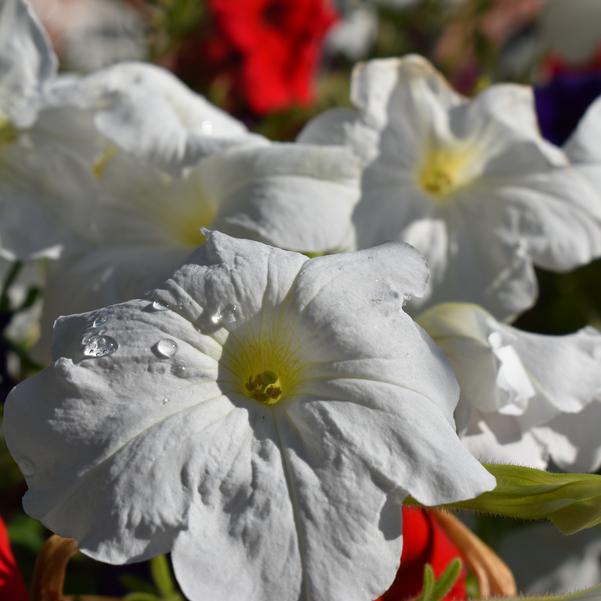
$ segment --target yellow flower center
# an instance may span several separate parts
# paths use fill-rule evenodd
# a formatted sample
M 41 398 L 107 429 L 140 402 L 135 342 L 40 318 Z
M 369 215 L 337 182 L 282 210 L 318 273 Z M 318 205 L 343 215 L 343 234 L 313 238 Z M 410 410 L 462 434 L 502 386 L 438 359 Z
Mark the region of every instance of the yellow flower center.
M 232 384 L 233 392 L 268 406 L 273 406 L 295 394 L 303 378 L 303 363 L 294 351 L 288 332 L 282 331 L 280 336 L 256 339 L 254 335 L 249 336 L 232 334 L 224 348 L 223 362 L 226 368 L 234 377 Z
M 435 198 L 440 199 L 450 195 L 469 182 L 473 175 L 474 158 L 474 149 L 469 145 L 459 145 L 455 146 L 432 146 L 425 154 L 418 173 L 418 184 L 422 189 Z
M 274 372 L 268 370 L 257 375 L 249 377 L 245 385 L 245 395 L 267 405 L 274 405 L 282 398 L 282 385 L 278 375 Z

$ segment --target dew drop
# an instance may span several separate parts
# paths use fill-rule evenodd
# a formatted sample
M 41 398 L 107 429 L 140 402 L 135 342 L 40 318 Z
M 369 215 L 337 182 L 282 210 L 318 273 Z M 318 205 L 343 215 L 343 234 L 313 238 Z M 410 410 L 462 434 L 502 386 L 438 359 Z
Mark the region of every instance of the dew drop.
M 184 365 L 178 364 L 176 364 L 173 368 L 173 374 L 178 377 L 186 377 L 187 373 L 187 369 Z
M 89 339 L 87 343 L 84 344 L 83 354 L 88 357 L 102 357 L 110 355 L 118 349 L 118 343 L 113 338 L 102 335 L 92 335 Z
M 169 358 L 173 356 L 177 352 L 178 348 L 177 344 L 174 340 L 170 339 L 163 339 L 156 343 L 155 347 L 156 353 L 165 358 Z
M 95 328 L 97 328 L 105 324 L 107 324 L 106 323 L 108 319 L 108 315 L 104 313 L 96 317 L 91 325 Z
M 35 468 L 34 464 L 30 459 L 26 458 L 20 458 L 18 461 L 19 468 L 25 477 L 32 477 L 35 472 Z
M 163 311 L 167 310 L 167 307 L 157 301 L 153 301 L 151 304 L 151 306 L 152 310 L 157 311 Z
M 234 324 L 237 318 L 238 309 L 236 305 L 232 304 L 227 304 L 226 306 L 217 310 L 216 313 L 211 316 L 211 322 L 216 325 L 221 324 Z
M 169 399 L 168 397 L 164 397 L 162 400 L 162 405 L 164 406 L 168 404 L 169 403 Z

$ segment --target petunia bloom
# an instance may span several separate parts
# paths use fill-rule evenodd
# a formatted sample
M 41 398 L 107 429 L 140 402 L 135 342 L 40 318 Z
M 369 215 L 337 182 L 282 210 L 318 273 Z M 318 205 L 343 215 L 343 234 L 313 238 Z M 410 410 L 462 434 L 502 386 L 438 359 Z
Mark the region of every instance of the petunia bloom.
M 313 99 L 313 81 L 320 57 L 322 42 L 328 30 L 338 18 L 329 0 L 240 0 L 234 4 L 226 0 L 209 0 L 208 6 L 211 17 L 211 31 L 190 42 L 181 50 L 177 61 L 176 70 L 188 80 L 198 81 L 199 77 L 213 79 L 227 85 L 231 100 L 236 100 L 258 115 L 297 105 L 307 105 Z
M 499 322 L 479 306 L 463 304 L 444 304 L 431 308 L 417 319 L 447 356 L 460 383 L 461 397 L 455 415 L 460 436 L 471 451 L 482 460 L 526 465 L 545 469 L 550 460 L 569 471 L 593 471 L 601 465 L 601 446 L 598 435 L 598 425 L 601 414 L 601 373 L 598 368 L 601 351 L 601 333 L 590 327 L 570 335 L 552 336 L 529 333 Z
M 23 580 L 20 574 L 10 546 L 10 542 L 6 528 L 2 518 L 0 518 L 0 599 L 7 601 L 27 601 L 29 597 Z
M 203 240 L 202 227 L 211 227 L 237 237 L 253 239 L 283 248 L 310 253 L 320 253 L 348 250 L 352 245 L 352 212 L 358 198 L 358 165 L 354 156 L 346 148 L 263 142 L 246 146 L 241 144 L 210 154 L 180 176 L 169 176 L 163 171 L 122 151 L 107 162 L 88 194 L 99 198 L 96 210 L 90 217 L 96 227 L 88 243 L 50 266 L 44 301 L 42 336 L 37 349 L 38 358 L 48 359 L 52 324 L 57 315 L 82 312 L 140 296 L 167 278 Z
M 98 71 L 80 79 L 67 79 L 53 90 L 52 101 L 56 106 L 73 106 L 88 113 L 97 131 L 104 139 L 99 148 L 94 167 L 95 172 L 101 172 L 118 151 L 125 151 L 175 174 L 179 174 L 216 150 L 240 143 L 261 142 L 261 137 L 249 133 L 244 125 L 191 90 L 165 69 L 145 63 L 130 62 L 118 64 Z
M 0 165 L 0 257 L 13 261 L 44 257 L 56 257 L 70 236 L 66 222 L 74 222 L 82 212 L 72 211 L 75 198 L 68 193 L 69 186 L 77 187 L 78 172 L 74 155 L 65 141 L 69 139 L 67 114 L 63 111 L 47 109 L 45 98 L 56 77 L 56 60 L 43 30 L 24 0 L 5 0 L 0 5 Z M 56 178 L 56 172 L 68 172 L 69 177 Z
M 315 118 L 300 135 L 300 142 L 348 144 L 363 161 L 362 194 L 354 215 L 359 249 L 393 238 L 410 243 L 425 255 L 433 272 L 427 305 L 452 301 L 474 301 L 504 320 L 533 305 L 538 291 L 532 264 L 560 272 L 588 262 L 601 254 L 601 202 L 587 180 L 571 167 L 567 156 L 539 135 L 531 89 L 512 84 L 491 86 L 471 101 L 454 92 L 438 72 L 422 57 L 410 56 L 400 59 L 373 60 L 355 67 L 350 94 L 357 110 L 335 109 Z
M 403 549 L 401 559 L 401 564 L 392 585 L 377 601 L 404 601 L 418 596 L 422 591 L 425 565 L 430 564 L 434 571 L 435 577 L 439 576 L 453 559 L 462 558 L 461 552 L 448 537 L 442 527 L 431 513 L 421 508 L 403 507 Z M 466 572 L 463 568 L 457 580 L 444 599 L 450 601 L 454 601 L 466 598 Z
M 465 449 L 455 434 L 452 414 L 459 392 L 451 370 L 431 341 L 401 308 L 406 298 L 423 293 L 428 273 L 423 257 L 407 245 L 393 242 L 370 250 L 313 258 L 207 231 L 207 240 L 191 261 L 145 300 L 134 300 L 86 314 L 60 318 L 55 328 L 55 363 L 15 388 L 7 400 L 4 425 L 7 444 L 25 475 L 29 489 L 23 500 L 26 511 L 63 536 L 76 538 L 85 554 L 112 563 L 135 561 L 171 550 L 176 577 L 189 599 L 299 600 L 374 599 L 393 581 L 401 551 L 401 502 L 408 493 L 427 506 L 473 497 L 496 486 L 494 479 Z

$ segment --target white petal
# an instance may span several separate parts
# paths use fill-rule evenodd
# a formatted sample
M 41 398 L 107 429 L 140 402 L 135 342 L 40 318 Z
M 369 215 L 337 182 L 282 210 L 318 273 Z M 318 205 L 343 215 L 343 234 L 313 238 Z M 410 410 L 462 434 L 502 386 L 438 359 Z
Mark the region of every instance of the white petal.
M 49 265 L 44 294 L 40 337 L 33 350 L 36 359 L 44 363 L 49 362 L 53 323 L 58 316 L 83 312 L 124 301 L 130 298 L 139 298 L 164 280 L 180 265 L 188 254 L 186 250 L 161 246 L 139 245 L 122 246 L 110 244 L 102 247 L 88 247 L 74 254 L 64 257 Z
M 355 377 L 385 381 L 414 390 L 433 401 L 450 423 L 458 397 L 455 380 L 450 369 L 441 358 L 441 354 L 429 338 L 402 310 L 405 299 L 423 293 L 427 275 L 427 269 L 422 257 L 412 248 L 401 243 L 390 243 L 359 252 L 317 258 L 304 265 L 295 284 L 294 305 L 302 316 L 299 329 L 307 338 L 305 344 L 314 350 L 323 366 L 317 365 L 315 375 L 320 378 Z M 412 349 L 413 362 L 404 361 L 408 347 Z M 330 316 L 332 310 L 337 310 L 337 317 L 334 321 Z
M 547 449 L 555 464 L 562 469 L 571 472 L 595 472 L 601 465 L 601 439 L 599 435 L 599 425 L 601 421 L 601 395 L 598 391 L 594 401 L 587 405 L 582 411 L 558 416 L 544 425 L 533 429 L 534 435 Z
M 361 375 L 346 378 L 341 376 L 305 389 L 316 400 L 308 400 L 297 404 L 288 412 L 298 431 L 321 431 L 320 423 L 335 424 L 337 442 L 323 443 L 356 449 L 358 465 L 371 464 L 373 482 L 387 483 L 389 487 L 398 486 L 426 505 L 435 505 L 474 497 L 495 487 L 495 480 L 467 450 L 457 436 L 452 423 L 447 420 L 436 401 L 419 390 L 393 383 L 377 382 Z M 416 356 L 411 365 L 416 370 L 423 369 L 421 358 Z
M 192 599 L 228 600 L 234 597 L 252 600 L 309 598 L 316 601 L 342 598 L 357 601 L 375 598 L 390 584 L 397 569 L 401 543 L 400 503 L 403 495 L 384 478 L 377 482 L 371 480 L 373 474 L 367 466 L 356 461 L 340 445 L 335 433 L 290 421 L 279 413 L 253 424 L 256 440 L 251 446 L 245 440 L 233 444 L 236 449 L 241 448 L 236 465 L 228 475 L 228 485 L 204 494 L 196 513 L 192 516 L 190 529 L 179 537 L 174 547 L 173 558 L 176 575 L 186 594 Z M 368 578 L 357 569 L 356 565 L 371 565 Z M 355 494 L 361 485 L 361 495 Z
M 97 312 L 60 319 L 55 330 L 55 356 L 61 356 L 55 364 L 13 391 L 6 403 L 5 432 L 7 443 L 27 476 L 29 489 L 23 503 L 28 512 L 62 535 L 76 538 L 85 552 L 101 560 L 116 563 L 149 557 L 168 550 L 176 533 L 183 526 L 190 500 L 188 490 L 198 475 L 199 440 L 210 440 L 209 435 L 199 436 L 214 421 L 222 419 L 232 408 L 215 383 L 219 346 L 210 338 L 201 336 L 193 325 L 172 311 L 153 311 L 150 302 L 133 301 Z M 176 341 L 177 351 L 172 360 L 158 354 L 157 343 L 166 338 Z M 86 346 L 94 344 L 93 336 L 102 337 L 95 348 L 107 350 L 105 356 L 87 357 Z M 190 366 L 184 378 L 178 370 L 178 365 Z
M 432 270 L 432 275 L 429 293 L 425 299 L 414 303 L 415 308 L 423 309 L 443 302 L 469 302 L 481 305 L 498 318 L 508 320 L 533 305 L 536 299 L 538 287 L 531 260 L 523 243 L 511 241 L 493 223 L 498 216 L 475 218 L 473 211 L 457 208 L 452 211 L 441 212 L 438 217 L 413 222 L 401 236 L 425 255 Z M 480 227 L 484 219 L 489 219 L 490 228 Z
M 549 455 L 545 446 L 536 438 L 532 432 L 524 432 L 515 417 L 492 413 L 485 414 L 475 411 L 471 416 L 472 420 L 468 427 L 461 435 L 461 440 L 469 451 L 477 458 L 484 463 L 503 463 L 527 466 L 539 469 L 546 469 L 549 461 Z
M 497 189 L 491 199 L 519 215 L 519 230 L 535 263 L 543 268 L 558 271 L 566 271 L 587 263 L 601 254 L 601 199 L 596 191 L 576 168 L 567 168 L 517 177 Z
M 199 175 L 207 196 L 219 204 L 219 212 L 212 227 L 239 237 L 255 239 L 278 247 L 301 251 L 320 252 L 347 249 L 351 234 L 351 214 L 359 195 L 359 169 L 357 161 L 347 149 L 340 147 L 322 147 L 293 144 L 273 144 L 267 147 L 236 149 L 209 157 L 199 165 Z
M 40 24 L 24 0 L 4 0 L 0 6 L 0 77 L 0 116 L 4 113 L 18 128 L 28 127 L 34 122 L 44 86 L 54 77 L 56 70 L 56 60 L 46 35 Z
M 351 99 L 356 107 L 362 110 L 372 126 L 380 127 L 392 119 L 396 119 L 394 124 L 408 134 L 423 122 L 434 122 L 445 110 L 463 103 L 463 98 L 452 90 L 449 85 L 427 60 L 417 55 L 409 55 L 399 59 L 379 59 L 360 64 L 354 70 L 351 85 Z M 406 126 L 402 124 L 408 110 L 412 114 L 411 119 L 405 120 Z M 413 140 L 405 138 L 405 143 L 409 144 Z
M 123 63 L 98 72 L 82 81 L 79 92 L 84 98 L 83 102 L 94 108 L 94 102 L 98 103 L 96 123 L 102 134 L 127 151 L 176 171 L 196 163 L 200 157 L 218 148 L 242 141 L 262 142 L 259 137 L 250 135 L 242 124 L 188 89 L 166 70 L 144 63 Z
M 524 363 L 540 394 L 549 402 L 563 412 L 578 412 L 596 398 L 601 398 L 601 374 L 598 368 L 601 355 L 601 334 L 593 328 L 585 328 L 571 335 L 557 336 L 547 336 L 518 331 L 510 326 L 503 326 L 503 330 L 510 331 L 516 337 L 512 344 Z
M 218 232 L 205 231 L 207 242 L 191 255 L 185 264 L 159 289 L 153 292 L 155 298 L 171 306 L 179 305 L 179 311 L 193 321 L 200 320 L 205 328 L 216 329 L 214 317 L 226 307 L 234 308 L 238 321 L 243 322 L 263 310 L 268 312 L 286 297 L 301 267 L 308 259 L 302 255 L 267 246 L 257 242 L 232 238 Z M 235 329 L 236 325 L 232 324 L 231 328 Z
M 601 395 L 601 375 L 596 367 L 601 349 L 601 334 L 592 328 L 586 328 L 572 335 L 550 336 L 528 333 L 498 322 L 480 307 L 464 304 L 438 305 L 420 316 L 419 322 L 441 347 L 449 359 L 459 380 L 462 392 L 461 401 L 463 414 L 469 414 L 469 408 L 491 413 L 497 411 L 508 414 L 517 413 L 506 407 L 523 407 L 518 412 L 523 429 L 545 422 L 561 412 L 578 412 Z

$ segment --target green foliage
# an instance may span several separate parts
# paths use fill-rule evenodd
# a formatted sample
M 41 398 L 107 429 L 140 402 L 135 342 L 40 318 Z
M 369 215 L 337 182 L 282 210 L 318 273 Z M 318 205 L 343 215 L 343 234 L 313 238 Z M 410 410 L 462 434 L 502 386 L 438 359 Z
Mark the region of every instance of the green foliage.
M 436 579 L 431 565 L 427 563 L 424 569 L 424 577 L 422 591 L 416 601 L 442 601 L 451 589 L 457 580 L 461 572 L 462 566 L 462 562 L 458 559 L 453 559 L 447 566 L 438 579 Z
M 171 571 L 166 556 L 160 555 L 151 559 L 150 564 L 151 572 L 154 586 L 158 594 L 156 594 L 143 582 L 135 582 L 139 579 L 132 577 L 128 578 L 130 584 L 134 584 L 137 588 L 142 588 L 144 591 L 134 592 L 130 593 L 123 597 L 123 601 L 183 601 L 182 596 L 178 593 L 172 578 Z
M 492 491 L 483 494 L 476 498 L 442 506 L 447 509 L 457 510 L 462 509 L 520 519 L 533 520 L 548 519 L 553 523 L 565 534 L 572 534 L 581 530 L 601 524 L 601 476 L 593 474 L 570 474 L 550 473 L 540 470 L 518 466 L 487 464 L 485 468 L 497 478 L 497 487 Z M 411 505 L 420 505 L 414 500 L 410 498 L 404 502 Z

